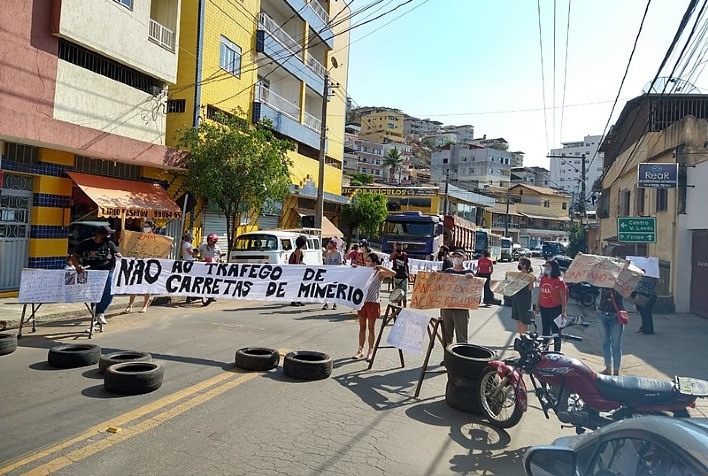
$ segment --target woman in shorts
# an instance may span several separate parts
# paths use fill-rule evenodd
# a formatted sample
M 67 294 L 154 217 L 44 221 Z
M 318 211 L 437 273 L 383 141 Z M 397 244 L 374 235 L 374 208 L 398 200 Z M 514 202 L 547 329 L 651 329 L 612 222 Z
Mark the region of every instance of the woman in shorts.
M 355 359 L 362 359 L 366 354 L 366 360 L 370 361 L 373 355 L 375 326 L 376 321 L 380 316 L 380 293 L 381 283 L 385 278 L 393 276 L 395 273 L 391 270 L 382 266 L 380 258 L 376 253 L 368 253 L 365 257 L 365 266 L 376 268 L 376 273 L 369 288 L 363 307 L 358 311 L 359 323 L 358 350 L 353 357 Z M 367 340 L 367 328 L 368 330 L 368 353 L 364 354 L 364 345 Z

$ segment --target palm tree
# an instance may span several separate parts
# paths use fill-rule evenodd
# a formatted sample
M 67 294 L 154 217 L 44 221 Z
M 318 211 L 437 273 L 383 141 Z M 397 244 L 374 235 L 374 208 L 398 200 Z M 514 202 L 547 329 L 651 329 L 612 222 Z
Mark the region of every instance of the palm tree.
M 389 176 L 393 182 L 395 176 L 396 170 L 400 170 L 404 160 L 404 158 L 399 150 L 395 146 L 394 148 L 389 150 L 389 151 L 383 160 L 383 165 L 389 167 Z M 400 184 L 400 172 L 399 174 L 399 186 Z

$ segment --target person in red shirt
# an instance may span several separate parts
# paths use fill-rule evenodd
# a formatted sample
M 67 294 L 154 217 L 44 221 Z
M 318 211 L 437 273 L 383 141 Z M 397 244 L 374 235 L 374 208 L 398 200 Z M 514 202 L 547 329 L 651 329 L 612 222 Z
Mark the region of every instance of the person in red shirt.
M 561 277 L 561 273 L 558 263 L 554 260 L 549 260 L 544 266 L 544 274 L 541 278 L 537 303 L 536 315 L 541 315 L 542 325 L 542 335 L 547 336 L 560 333 L 559 329 L 554 320 L 560 315 L 564 320 L 566 316 L 567 292 L 566 286 Z M 559 336 L 554 339 L 554 351 L 560 352 L 561 348 L 561 341 Z M 548 343 L 548 339 L 544 339 L 544 344 Z
M 484 251 L 483 256 L 478 260 L 476 277 L 487 278 L 484 287 L 483 303 L 487 306 L 497 303 L 494 294 L 491 290 L 491 278 L 494 268 L 492 260 L 491 261 L 489 251 Z

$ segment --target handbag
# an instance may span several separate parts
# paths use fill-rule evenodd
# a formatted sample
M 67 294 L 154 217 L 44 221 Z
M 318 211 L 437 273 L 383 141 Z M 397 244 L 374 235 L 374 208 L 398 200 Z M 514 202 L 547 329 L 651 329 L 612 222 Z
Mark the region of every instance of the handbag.
M 644 294 L 639 293 L 635 293 L 633 298 L 632 298 L 634 303 L 636 306 L 644 308 L 648 305 L 651 298 L 648 296 Z
M 617 313 L 617 320 L 619 324 L 624 326 L 628 324 L 629 320 L 629 316 L 627 310 L 619 310 L 614 299 L 614 293 L 612 289 L 609 290 L 613 305 Z

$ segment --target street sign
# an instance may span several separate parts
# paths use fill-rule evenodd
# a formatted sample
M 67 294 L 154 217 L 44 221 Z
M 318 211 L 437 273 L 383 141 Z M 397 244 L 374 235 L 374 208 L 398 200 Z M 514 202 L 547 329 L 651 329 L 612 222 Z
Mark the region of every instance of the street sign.
M 618 242 L 641 243 L 652 243 L 656 242 L 656 217 L 619 217 L 617 220 Z
M 676 188 L 678 183 L 678 163 L 642 163 L 638 165 L 638 188 Z

